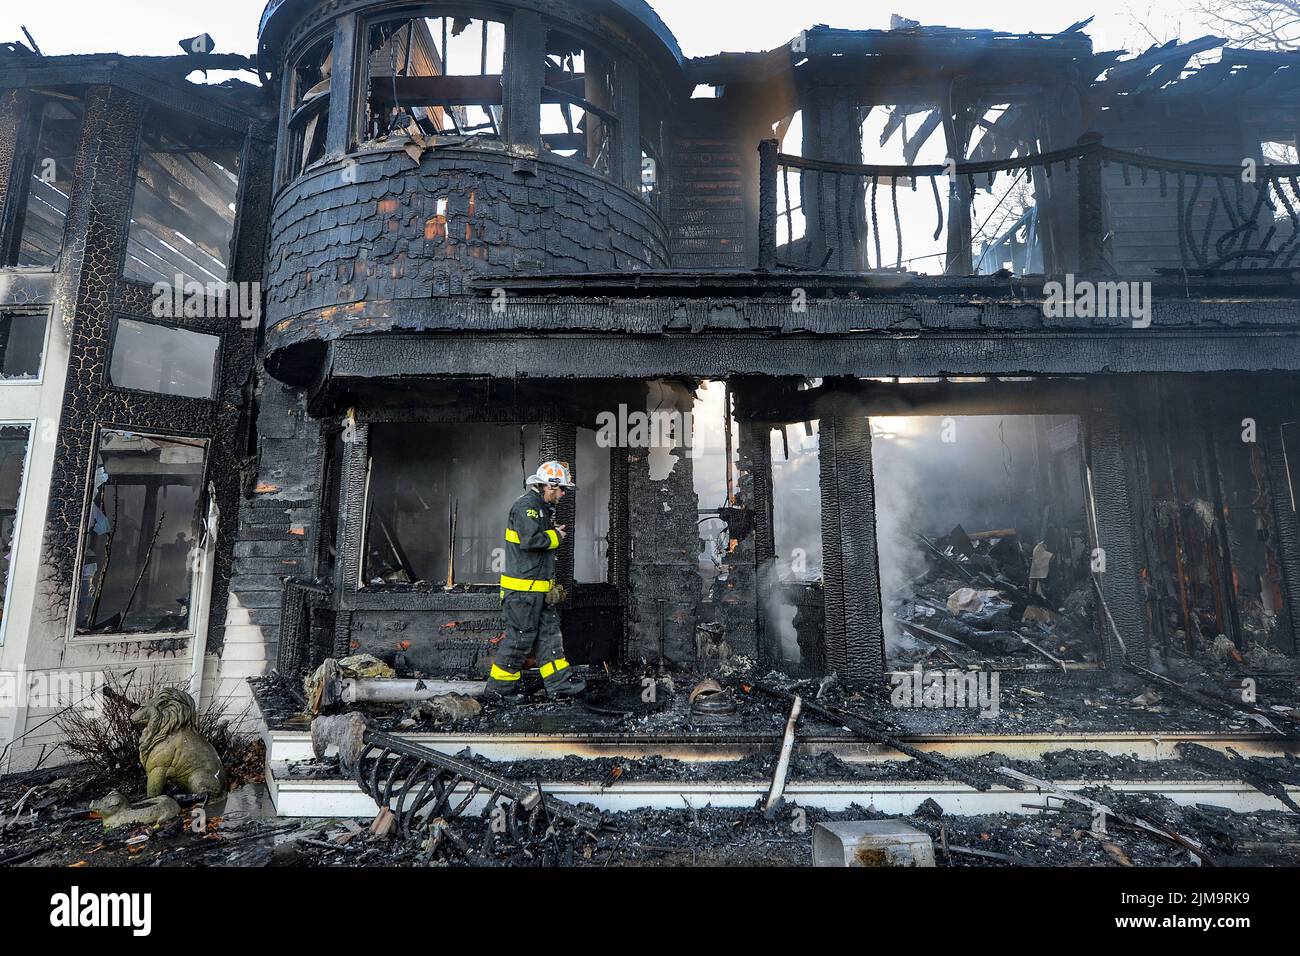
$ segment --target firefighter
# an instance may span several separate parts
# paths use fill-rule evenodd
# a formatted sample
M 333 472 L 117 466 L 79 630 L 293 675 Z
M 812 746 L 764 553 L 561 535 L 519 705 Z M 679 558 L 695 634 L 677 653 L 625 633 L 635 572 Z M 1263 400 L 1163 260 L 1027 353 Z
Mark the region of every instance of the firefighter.
M 501 601 L 506 630 L 493 663 L 487 693 L 489 700 L 516 696 L 522 693 L 521 671 L 527 656 L 535 656 L 548 698 L 579 696 L 587 685 L 565 660 L 558 614 L 554 606 L 563 594 L 554 581 L 556 554 L 567 535 L 566 526 L 553 524 L 553 506 L 574 486 L 567 464 L 550 460 L 542 464 L 525 482 L 528 490 L 511 507 L 505 532 L 505 565 L 500 579 Z

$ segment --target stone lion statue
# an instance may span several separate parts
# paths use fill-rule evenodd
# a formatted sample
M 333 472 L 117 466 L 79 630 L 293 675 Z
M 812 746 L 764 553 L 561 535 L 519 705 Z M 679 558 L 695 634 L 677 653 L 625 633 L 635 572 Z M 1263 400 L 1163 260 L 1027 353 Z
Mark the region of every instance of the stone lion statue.
M 147 776 L 147 797 L 152 798 L 162 795 L 167 784 L 172 783 L 186 793 L 208 794 L 211 799 L 220 799 L 226 795 L 228 788 L 227 774 L 214 747 L 194 729 L 196 706 L 191 696 L 180 688 L 169 687 L 162 690 L 132 714 L 132 724 L 142 729 L 139 747 L 139 755 Z

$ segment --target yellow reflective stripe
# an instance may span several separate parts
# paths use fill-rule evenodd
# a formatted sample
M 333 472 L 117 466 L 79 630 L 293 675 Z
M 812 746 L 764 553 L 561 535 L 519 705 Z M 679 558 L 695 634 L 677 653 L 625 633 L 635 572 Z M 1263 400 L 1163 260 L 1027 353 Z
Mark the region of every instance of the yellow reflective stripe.
M 517 531 L 508 527 L 505 532 L 505 539 L 506 541 L 517 545 L 521 543 L 521 539 Z
M 570 666 L 566 659 L 560 658 L 552 662 L 542 665 L 539 670 L 542 677 L 546 678 L 557 672 L 567 669 Z
M 511 577 L 503 574 L 500 578 L 500 587 L 507 590 L 531 592 L 547 592 L 551 590 L 551 582 L 547 580 L 536 580 Z
M 491 679 L 510 682 L 519 680 L 521 677 L 521 672 L 510 672 L 503 669 L 494 663 L 491 668 Z
M 549 549 L 557 549 L 560 545 L 560 539 L 557 530 L 547 530 L 546 533 L 550 541 Z

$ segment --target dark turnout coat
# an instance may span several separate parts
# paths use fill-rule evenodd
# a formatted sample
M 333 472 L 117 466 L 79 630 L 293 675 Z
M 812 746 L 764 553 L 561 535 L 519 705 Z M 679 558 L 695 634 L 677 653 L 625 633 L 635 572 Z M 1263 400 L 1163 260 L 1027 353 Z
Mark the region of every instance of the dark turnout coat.
M 552 510 L 538 493 L 529 490 L 512 505 L 507 521 L 505 555 L 501 584 L 505 591 L 549 591 L 555 573 L 556 553 L 562 540 L 554 527 Z

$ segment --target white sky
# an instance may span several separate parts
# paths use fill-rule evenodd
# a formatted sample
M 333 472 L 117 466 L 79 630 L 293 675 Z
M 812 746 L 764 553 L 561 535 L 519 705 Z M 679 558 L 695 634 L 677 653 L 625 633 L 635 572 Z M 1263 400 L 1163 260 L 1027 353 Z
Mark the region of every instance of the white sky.
M 1084 0 L 1076 5 L 1013 0 L 980 6 L 967 0 L 902 0 L 894 4 L 870 4 L 855 0 L 649 0 L 677 37 L 687 57 L 726 51 L 769 49 L 788 41 L 801 30 L 819 23 L 846 28 L 888 28 L 891 11 L 929 24 L 1023 32 L 1053 33 L 1090 14 L 1097 16 L 1089 31 L 1096 49 L 1145 49 L 1153 40 L 1147 29 L 1162 41 L 1179 35 L 1186 40 L 1211 32 L 1186 7 L 1186 0 Z M 46 54 L 102 52 L 161 55 L 179 53 L 178 40 L 204 32 L 214 36 L 217 52 L 253 53 L 264 0 L 44 0 L 36 2 L 5 1 L 0 16 L 0 40 L 22 39 L 20 24 L 25 24 Z

